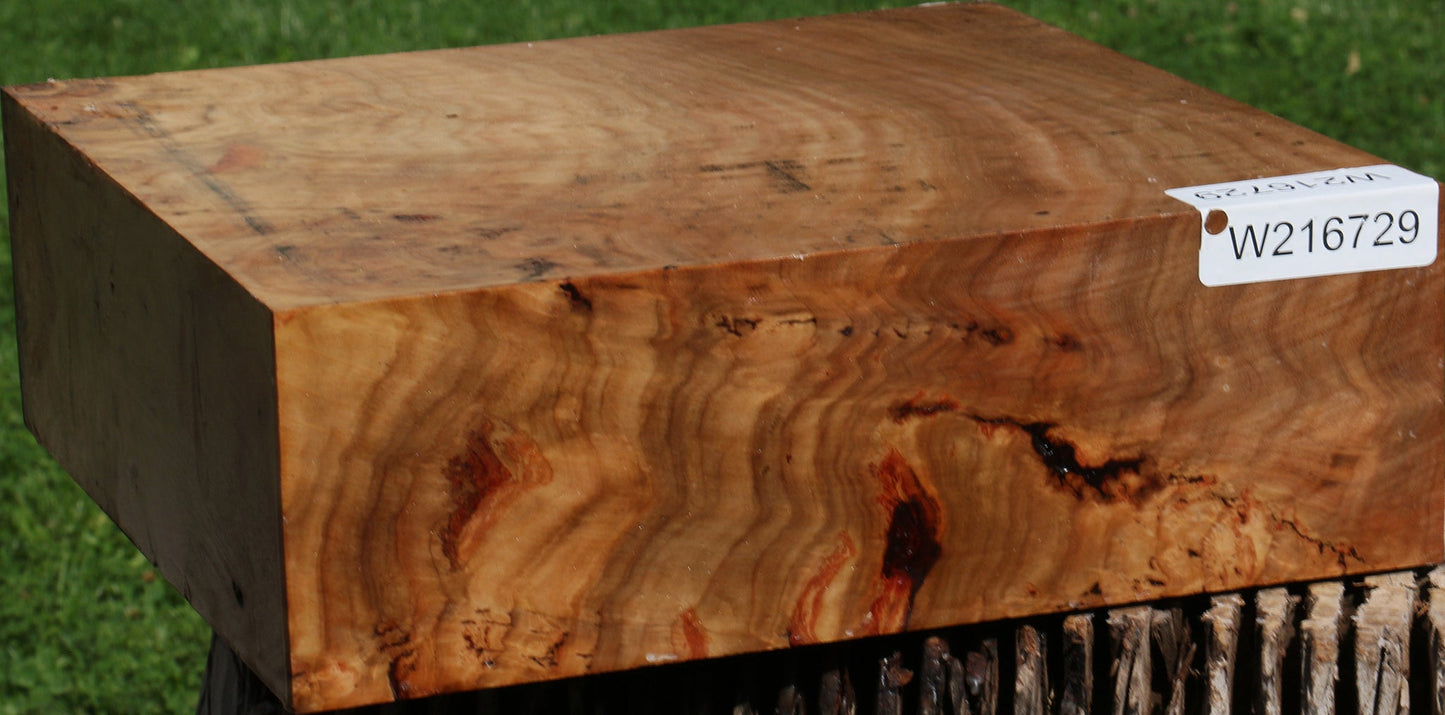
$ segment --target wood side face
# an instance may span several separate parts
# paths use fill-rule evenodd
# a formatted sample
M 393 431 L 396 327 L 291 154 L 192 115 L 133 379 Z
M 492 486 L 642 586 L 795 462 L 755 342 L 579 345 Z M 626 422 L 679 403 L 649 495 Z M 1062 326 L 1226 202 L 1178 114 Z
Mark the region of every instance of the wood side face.
M 279 521 L 274 362 L 270 312 L 7 94 L 3 104 L 6 167 L 9 184 L 20 362 L 25 418 L 36 437 L 262 678 L 283 697 L 288 690 Z
M 22 87 L 26 103 L 271 308 L 394 298 L 540 280 L 754 260 L 1191 212 L 1162 193 L 1166 188 L 1379 163 L 1370 156 L 996 5 L 959 4 L 822 18 L 259 67 Z
M 294 705 L 310 710 L 922 628 L 1415 565 L 1442 559 L 1444 444 L 1442 266 L 1214 289 L 1197 282 L 1198 218 L 1163 218 L 723 266 L 546 282 L 385 303 L 311 308 L 278 315 L 276 340 Z

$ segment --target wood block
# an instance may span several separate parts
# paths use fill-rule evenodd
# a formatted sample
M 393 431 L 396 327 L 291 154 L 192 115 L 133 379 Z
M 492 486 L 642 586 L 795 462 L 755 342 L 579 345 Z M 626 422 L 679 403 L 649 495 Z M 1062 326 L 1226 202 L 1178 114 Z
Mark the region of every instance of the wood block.
M 916 629 L 1418 565 L 1441 560 L 1444 336 L 1441 266 L 1209 288 L 1197 279 L 1200 216 L 1165 188 L 1381 163 L 1377 159 L 994 5 L 950 5 L 768 23 L 8 88 L 3 102 L 26 420 L 47 447 L 283 700 L 302 712 Z
M 1244 604 L 1244 598 L 1238 594 L 1224 594 L 1210 599 L 1210 606 L 1200 618 L 1206 634 L 1206 667 L 1205 676 L 1207 685 L 1206 712 L 1210 715 L 1227 715 L 1231 712 L 1234 699 L 1235 669 L 1237 659 L 1241 626 L 1241 614 Z

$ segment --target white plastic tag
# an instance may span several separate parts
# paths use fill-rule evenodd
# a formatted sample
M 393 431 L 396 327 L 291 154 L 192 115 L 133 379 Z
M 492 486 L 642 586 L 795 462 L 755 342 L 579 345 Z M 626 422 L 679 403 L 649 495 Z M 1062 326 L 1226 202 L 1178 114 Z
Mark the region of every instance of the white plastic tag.
M 1170 189 L 1164 193 L 1199 209 L 1202 219 L 1199 277 L 1205 286 L 1220 286 L 1431 265 L 1436 258 L 1439 221 L 1439 184 L 1434 180 L 1391 164 Z

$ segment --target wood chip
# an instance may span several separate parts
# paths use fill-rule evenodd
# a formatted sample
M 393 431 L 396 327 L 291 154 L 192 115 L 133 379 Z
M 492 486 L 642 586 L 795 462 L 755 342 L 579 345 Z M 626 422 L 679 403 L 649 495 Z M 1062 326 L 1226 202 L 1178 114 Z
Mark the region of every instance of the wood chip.
M 1255 624 L 1259 646 L 1257 671 L 1254 675 L 1257 682 L 1257 701 L 1256 712 L 1262 715 L 1281 715 L 1284 659 L 1294 634 L 1292 619 L 1298 598 L 1290 594 L 1283 588 L 1270 588 L 1259 591 L 1255 596 L 1256 608 Z
M 1151 662 L 1149 638 L 1151 617 L 1149 608 L 1141 606 L 1110 610 L 1107 619 L 1113 649 L 1114 715 L 1150 715 L 1154 696 L 1151 687 Z
M 1164 715 L 1184 715 L 1187 680 L 1195 651 L 1188 622 L 1180 608 L 1156 609 L 1151 611 L 1151 638 L 1159 660 L 1155 667 L 1162 669 L 1169 690 L 1163 694 L 1165 704 Z
M 821 675 L 818 702 L 819 715 L 856 715 L 856 700 L 849 677 L 845 671 L 830 670 Z
M 1015 642 L 1016 646 L 1015 690 L 1014 711 L 1015 715 L 1047 715 L 1050 706 L 1048 694 L 1049 687 L 1045 663 L 1046 657 L 1046 640 L 1032 625 L 1023 625 L 1017 630 Z
M 780 691 L 776 712 L 777 715 L 806 715 L 806 709 L 803 696 L 795 686 L 789 684 Z
M 1368 593 L 1353 618 L 1355 629 L 1356 685 L 1361 714 L 1392 715 L 1409 712 L 1409 657 L 1410 627 L 1417 597 L 1416 579 L 1410 571 L 1369 576 L 1365 583 Z
M 1225 594 L 1211 598 L 1209 609 L 1203 615 L 1201 620 L 1205 629 L 1207 695 L 1205 704 L 1208 715 L 1228 715 L 1231 711 L 1235 665 L 1240 625 L 1240 613 L 1243 606 L 1243 598 L 1237 594 Z
M 890 656 L 879 659 L 879 672 L 878 670 L 876 710 L 877 715 L 903 715 L 901 688 L 913 680 L 913 672 L 903 667 L 901 653 L 895 652 Z
M 969 715 L 997 715 L 998 677 L 998 647 L 996 639 L 990 638 L 982 641 L 979 650 L 970 652 L 966 655 L 963 668 L 965 687 L 969 697 Z
M 1310 584 L 1306 602 L 1307 616 L 1300 624 L 1302 697 L 1304 712 L 1320 715 L 1333 715 L 1336 710 L 1336 689 L 1339 678 L 1339 661 L 1343 608 L 1344 584 L 1337 580 Z
M 947 674 L 949 699 L 953 707 L 951 712 L 957 715 L 968 715 L 970 711 L 964 664 L 961 660 L 950 655 L 946 655 L 944 661 Z
M 948 704 L 948 686 L 946 661 L 950 659 L 948 646 L 941 638 L 931 637 L 924 641 L 922 659 L 919 669 L 919 715 L 939 715 L 946 712 L 957 712 L 945 708 Z
M 1431 695 L 1431 706 L 1433 715 L 1445 715 L 1445 566 L 1438 566 L 1428 574 L 1428 592 L 1427 631 L 1429 635 L 1429 649 L 1432 683 L 1429 691 Z
M 1062 648 L 1063 678 L 1059 709 L 1060 715 L 1084 715 L 1091 712 L 1093 685 L 1093 646 L 1094 634 L 1092 613 L 1069 615 L 1064 620 L 1062 630 Z

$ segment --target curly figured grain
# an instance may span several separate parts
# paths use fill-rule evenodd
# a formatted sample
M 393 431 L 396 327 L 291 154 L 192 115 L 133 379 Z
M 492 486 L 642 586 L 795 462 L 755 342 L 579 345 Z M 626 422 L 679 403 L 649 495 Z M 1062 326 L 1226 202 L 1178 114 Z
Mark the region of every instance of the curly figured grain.
M 681 269 L 378 305 L 333 307 L 290 314 L 279 324 L 287 537 L 295 662 L 306 663 L 297 692 L 351 688 L 356 700 L 575 674 L 1255 583 L 1388 564 L 1417 532 L 1374 530 L 1394 517 L 1379 500 L 1344 501 L 1364 480 L 1382 494 L 1408 487 L 1397 478 L 1430 457 L 1411 443 L 1391 443 L 1387 414 L 1356 411 L 1412 377 L 1406 369 L 1355 381 L 1363 356 L 1287 338 L 1295 323 L 1239 334 L 1231 317 L 1259 309 L 1252 301 L 1292 302 L 1320 289 L 1308 283 L 1282 284 L 1254 295 L 1194 292 L 1167 244 L 1157 277 L 1079 288 L 1099 271 L 1124 276 L 1129 241 L 1060 232 L 1003 239 L 990 252 L 950 243 L 705 271 Z M 1271 400 L 1243 417 L 1225 383 L 1275 385 Z M 372 629 L 391 623 L 429 645 L 400 658 Z M 1337 289 L 1393 301 L 1383 280 L 1357 276 L 1336 281 Z M 1089 267 L 1044 259 L 1067 246 L 1094 255 Z M 1335 340 L 1360 340 L 1373 327 L 1341 317 Z M 1116 227 L 1115 237 L 1185 230 L 1143 223 Z M 1008 327 L 1008 344 L 982 338 L 970 322 Z M 1321 379 L 1332 380 L 1333 400 L 1306 399 Z M 1081 347 L 1063 351 L 1055 339 L 1064 325 Z M 1314 435 L 1279 450 L 1281 434 Z M 307 429 L 326 421 L 347 440 Z

